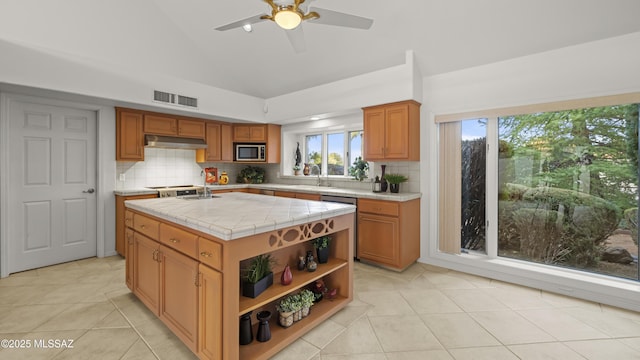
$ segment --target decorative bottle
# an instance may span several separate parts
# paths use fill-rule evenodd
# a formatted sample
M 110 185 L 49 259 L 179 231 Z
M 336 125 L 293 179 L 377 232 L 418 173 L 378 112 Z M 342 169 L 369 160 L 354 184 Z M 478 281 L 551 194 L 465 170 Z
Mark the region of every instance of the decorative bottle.
M 283 272 L 281 276 L 281 284 L 285 286 L 291 284 L 292 280 L 292 274 L 289 266 L 288 263 L 285 267 Z
M 310 255 L 310 256 L 307 262 L 307 271 L 310 272 L 314 272 L 317 268 L 317 264 L 314 259 L 313 255 Z
M 381 177 L 380 192 L 386 192 L 388 187 L 388 183 L 385 178 L 386 165 L 381 165 L 382 173 L 381 172 Z
M 305 257 L 300 255 L 297 267 L 299 271 L 305 270 L 306 268 L 306 264 Z

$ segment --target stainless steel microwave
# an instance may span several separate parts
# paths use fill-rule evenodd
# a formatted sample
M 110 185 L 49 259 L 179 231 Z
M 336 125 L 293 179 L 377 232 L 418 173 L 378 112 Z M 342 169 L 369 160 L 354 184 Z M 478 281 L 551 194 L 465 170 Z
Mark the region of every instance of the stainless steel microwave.
M 261 162 L 266 161 L 266 144 L 235 144 L 235 161 Z

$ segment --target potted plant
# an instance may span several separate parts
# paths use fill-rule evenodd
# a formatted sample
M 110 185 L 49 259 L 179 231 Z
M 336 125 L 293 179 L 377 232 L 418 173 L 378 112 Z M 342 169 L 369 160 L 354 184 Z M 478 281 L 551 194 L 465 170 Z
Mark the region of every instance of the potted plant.
M 367 172 L 369 168 L 368 162 L 364 161 L 361 157 L 357 157 L 354 162 L 353 164 L 354 165 L 349 168 L 349 175 L 353 176 L 356 180 L 361 181 L 362 181 L 367 178 Z
M 407 181 L 408 179 L 407 177 L 401 174 L 386 174 L 384 178 L 389 184 L 390 192 L 393 193 L 398 193 L 399 191 L 399 184 Z
M 329 256 L 329 245 L 331 240 L 331 236 L 325 235 L 320 237 L 319 237 L 312 240 L 314 246 L 316 250 L 317 254 L 318 263 L 327 263 Z
M 270 254 L 262 254 L 252 259 L 249 265 L 243 272 L 242 295 L 248 297 L 255 298 L 273 284 L 273 276 L 272 267 L 275 263 Z
M 303 318 L 307 316 L 308 316 L 311 307 L 314 303 L 315 299 L 315 296 L 313 292 L 307 289 L 304 289 L 299 293 L 300 299 L 302 306 L 302 316 Z
M 236 179 L 237 183 L 248 183 L 259 184 L 264 182 L 265 171 L 263 168 L 255 166 L 248 166 L 241 170 L 238 175 Z
M 277 309 L 279 313 L 279 324 L 285 328 L 291 326 L 295 322 L 301 319 L 302 303 L 300 299 L 300 295 L 296 294 L 292 294 L 285 297 L 276 305 Z

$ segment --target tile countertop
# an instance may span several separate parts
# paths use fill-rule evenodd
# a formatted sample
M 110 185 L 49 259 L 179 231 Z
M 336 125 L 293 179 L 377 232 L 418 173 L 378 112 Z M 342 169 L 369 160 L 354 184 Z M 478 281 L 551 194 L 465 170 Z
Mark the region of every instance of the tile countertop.
M 375 193 L 367 190 L 317 186 L 311 185 L 290 185 L 271 183 L 263 184 L 245 184 L 223 185 L 210 185 L 206 188 L 213 190 L 219 190 L 245 188 L 254 188 L 268 190 L 274 190 L 299 192 L 349 197 L 364 198 L 403 202 L 415 199 L 421 198 L 422 193 L 414 193 L 402 192 L 395 194 L 389 192 L 383 193 Z M 127 196 L 146 194 L 152 194 L 156 192 L 155 190 L 145 189 L 127 189 L 123 190 L 117 190 L 114 192 L 116 195 Z
M 175 197 L 169 198 L 160 198 L 125 201 L 125 206 L 132 209 L 212 235 L 223 240 L 232 240 L 261 233 L 355 212 L 356 206 L 327 202 L 321 202 L 264 195 L 232 192 L 228 193 L 216 194 L 214 198 L 206 199 L 189 200 Z

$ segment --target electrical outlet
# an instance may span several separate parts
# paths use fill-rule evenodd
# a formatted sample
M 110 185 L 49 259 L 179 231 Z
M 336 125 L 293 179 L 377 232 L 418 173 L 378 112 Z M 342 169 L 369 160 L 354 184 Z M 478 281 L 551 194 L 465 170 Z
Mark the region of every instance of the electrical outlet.
M 120 181 L 124 182 L 125 180 L 125 175 L 126 174 L 123 173 L 119 174 L 119 181 Z

